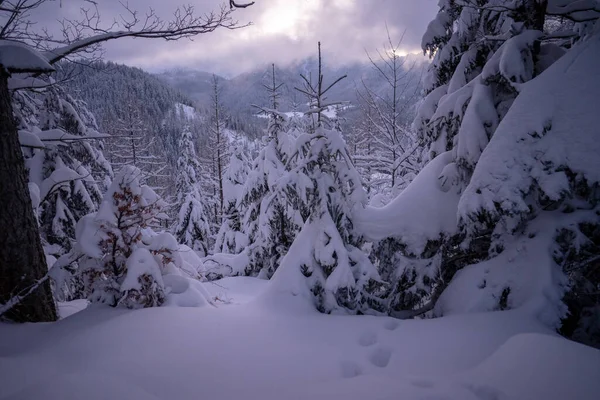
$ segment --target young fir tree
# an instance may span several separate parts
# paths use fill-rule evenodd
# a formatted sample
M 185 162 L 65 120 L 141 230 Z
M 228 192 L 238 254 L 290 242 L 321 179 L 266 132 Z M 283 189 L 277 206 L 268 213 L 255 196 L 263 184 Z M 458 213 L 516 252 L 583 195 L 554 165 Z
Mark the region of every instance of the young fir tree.
M 180 243 L 185 244 L 197 252 L 202 256 L 206 256 L 209 250 L 210 224 L 207 216 L 205 212 L 204 200 L 200 192 L 198 177 L 199 163 L 197 159 L 191 132 L 187 125 L 181 135 L 179 142 L 179 156 L 177 168 L 177 185 L 176 183 L 177 194 L 176 203 L 179 209 L 178 220 L 175 230 L 176 236 Z
M 294 171 L 288 183 L 306 200 L 310 215 L 289 249 L 273 279 L 275 290 L 297 290 L 299 286 L 306 285 L 305 295 L 310 296 L 318 310 L 325 313 L 336 312 L 360 313 L 380 309 L 380 304 L 371 292 L 379 278 L 377 271 L 360 248 L 362 241 L 353 228 L 352 213 L 356 207 L 363 207 L 366 199 L 359 175 L 351 161 L 346 144 L 340 131 L 327 127 L 327 118 L 323 112 L 330 106 L 325 96 L 331 88 L 345 76 L 326 86 L 322 72 L 321 47 L 319 42 L 318 80 L 314 85 L 304 75 L 305 86 L 298 90 L 311 99 L 311 108 L 308 113 L 315 115 L 316 128 L 314 133 L 306 133 L 297 139 Z
M 300 203 L 291 189 L 280 185 L 289 170 L 288 162 L 291 151 L 291 140 L 286 131 L 287 119 L 286 115 L 278 111 L 281 83 L 277 83 L 275 65 L 272 66 L 270 83 L 264 86 L 267 91 L 270 102 L 269 107 L 259 107 L 269 120 L 265 139 L 266 143 L 254 161 L 240 198 L 240 206 L 245 212 L 243 218 L 243 229 L 250 241 L 248 252 L 250 262 L 249 273 L 267 278 L 271 277 L 285 255 L 298 232 L 302 221 L 298 211 Z
M 124 166 L 119 172 L 105 195 L 97 213 L 93 213 L 81 219 L 77 227 L 77 244 L 68 258 L 79 260 L 74 274 L 82 284 L 79 293 L 94 302 L 105 303 L 114 307 L 120 305 L 130 308 L 160 306 L 165 299 L 162 271 L 172 260 L 172 249 L 158 246 L 148 234 L 151 229 L 158 226 L 158 219 L 166 215 L 162 212 L 166 204 L 152 189 L 140 183 L 141 171 L 133 166 Z
M 248 246 L 248 238 L 242 230 L 242 216 L 240 215 L 239 204 L 244 186 L 248 176 L 249 168 L 249 164 L 244 150 L 241 145 L 236 145 L 231 154 L 230 159 L 224 174 L 224 192 L 225 210 L 223 216 L 223 222 L 216 238 L 214 252 L 217 253 L 238 254 Z

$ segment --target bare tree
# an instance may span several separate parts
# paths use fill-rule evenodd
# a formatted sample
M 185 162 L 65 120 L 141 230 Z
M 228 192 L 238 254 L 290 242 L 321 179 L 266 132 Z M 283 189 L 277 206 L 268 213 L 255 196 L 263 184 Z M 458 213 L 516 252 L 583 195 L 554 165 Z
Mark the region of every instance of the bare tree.
M 166 197 L 164 185 L 168 179 L 167 163 L 164 156 L 162 156 L 156 141 L 156 134 L 150 131 L 149 127 L 140 114 L 140 108 L 135 99 L 127 98 L 123 117 L 118 120 L 111 131 L 113 136 L 108 142 L 108 151 L 114 171 L 126 165 L 132 165 L 140 169 L 142 175 L 139 181 L 148 185 L 162 197 Z
M 412 116 L 409 115 L 410 107 L 414 102 L 418 93 L 418 84 L 415 71 L 415 62 L 409 65 L 406 57 L 401 56 L 402 36 L 396 44 L 387 30 L 387 43 L 382 50 L 377 50 L 377 60 L 367 53 L 367 57 L 378 76 L 383 80 L 385 87 L 383 91 L 370 87 L 363 79 L 362 89 L 359 93 L 362 103 L 364 120 L 370 127 L 364 132 L 371 137 L 368 142 L 373 148 L 368 155 L 370 164 L 374 171 L 380 175 L 379 181 L 386 183 L 392 190 L 404 184 L 402 177 L 408 173 L 417 173 L 417 168 L 413 162 L 415 150 L 418 146 L 408 128 Z
M 243 26 L 231 18 L 236 8 L 243 8 L 252 4 L 239 4 L 232 0 L 215 11 L 199 15 L 194 12 L 193 6 L 178 7 L 169 21 L 163 20 L 151 9 L 143 15 L 123 3 L 123 13 L 109 25 L 103 25 L 95 2 L 89 1 L 90 8 L 82 9 L 82 17 L 78 20 L 62 20 L 61 25 L 61 37 L 55 37 L 46 30 L 34 32 L 31 12 L 51 0 L 0 0 L 0 44 L 13 46 L 9 50 L 28 54 L 29 59 L 38 61 L 32 65 L 17 62 L 4 51 L 0 63 L 0 188 L 0 222 L 2 226 L 0 236 L 0 303 L 12 306 L 2 308 L 3 315 L 12 320 L 21 322 L 51 321 L 56 319 L 57 315 L 49 284 L 46 279 L 47 268 L 36 221 L 29 195 L 27 173 L 19 144 L 17 127 L 14 119 L 8 83 L 11 73 L 28 73 L 38 75 L 53 71 L 51 65 L 69 56 L 97 50 L 99 45 L 109 40 L 127 37 L 177 40 L 211 32 L 218 28 L 236 29 Z M 32 49 L 44 50 L 43 57 Z
M 348 76 L 346 75 L 341 76 L 327 86 L 324 86 L 324 79 L 322 71 L 321 42 L 318 42 L 318 78 L 316 84 L 313 84 L 310 78 L 308 78 L 304 75 L 300 75 L 304 84 L 302 88 L 294 88 L 308 97 L 310 102 L 310 109 L 307 114 L 317 114 L 317 125 L 322 126 L 325 117 L 323 113 L 328 107 L 341 104 L 341 102 L 327 102 L 326 93 L 339 82 Z

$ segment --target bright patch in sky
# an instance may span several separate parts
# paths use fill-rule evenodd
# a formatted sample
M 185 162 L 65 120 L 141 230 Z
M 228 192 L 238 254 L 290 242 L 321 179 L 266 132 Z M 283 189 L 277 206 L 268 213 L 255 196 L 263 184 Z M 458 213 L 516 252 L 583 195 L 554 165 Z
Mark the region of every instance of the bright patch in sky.
M 308 0 L 291 2 L 287 0 L 277 0 L 270 4 L 266 11 L 255 24 L 259 32 L 264 35 L 286 35 L 293 39 L 297 39 L 320 6 L 320 0 Z

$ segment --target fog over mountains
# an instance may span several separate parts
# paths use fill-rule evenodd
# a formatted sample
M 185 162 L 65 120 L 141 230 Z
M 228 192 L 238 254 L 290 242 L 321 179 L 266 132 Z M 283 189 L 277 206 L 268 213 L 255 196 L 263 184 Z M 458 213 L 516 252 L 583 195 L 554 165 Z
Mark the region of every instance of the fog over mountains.
M 253 104 L 264 106 L 269 104 L 267 93 L 262 85 L 271 83 L 271 64 L 250 72 L 241 74 L 229 79 L 218 76 L 224 109 L 243 115 L 250 116 L 256 112 Z M 387 83 L 367 59 L 365 63 L 353 64 L 336 68 L 325 67 L 323 73 L 326 85 L 341 76 L 348 75 L 328 93 L 328 101 L 347 101 L 356 106 L 361 101 L 357 91 L 363 88 L 363 83 L 376 92 L 385 95 Z M 156 75 L 167 84 L 189 97 L 199 108 L 210 107 L 211 99 L 213 73 L 186 68 L 178 68 L 165 71 Z M 282 110 L 305 110 L 307 101 L 304 95 L 294 89 L 303 85 L 301 74 L 310 79 L 317 79 L 317 60 L 312 57 L 299 63 L 282 68 L 275 65 L 276 81 L 283 84 L 279 103 Z M 405 98 L 416 98 L 420 96 L 419 89 L 420 80 L 426 61 L 421 55 L 409 55 L 403 59 L 406 74 L 401 78 Z

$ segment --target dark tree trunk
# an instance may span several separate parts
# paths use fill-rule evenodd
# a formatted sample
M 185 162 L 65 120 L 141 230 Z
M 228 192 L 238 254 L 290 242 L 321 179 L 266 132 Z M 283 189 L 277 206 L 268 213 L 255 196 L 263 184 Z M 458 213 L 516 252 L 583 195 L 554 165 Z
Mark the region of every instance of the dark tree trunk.
M 26 291 L 47 273 L 47 267 L 38 228 L 29 194 L 27 174 L 18 138 L 17 128 L 13 116 L 10 96 L 7 85 L 7 75 L 0 70 L 0 304 L 4 304 L 11 298 Z M 58 318 L 49 282 L 47 281 L 35 290 L 20 303 L 2 316 L 17 322 L 32 322 L 53 321 Z

